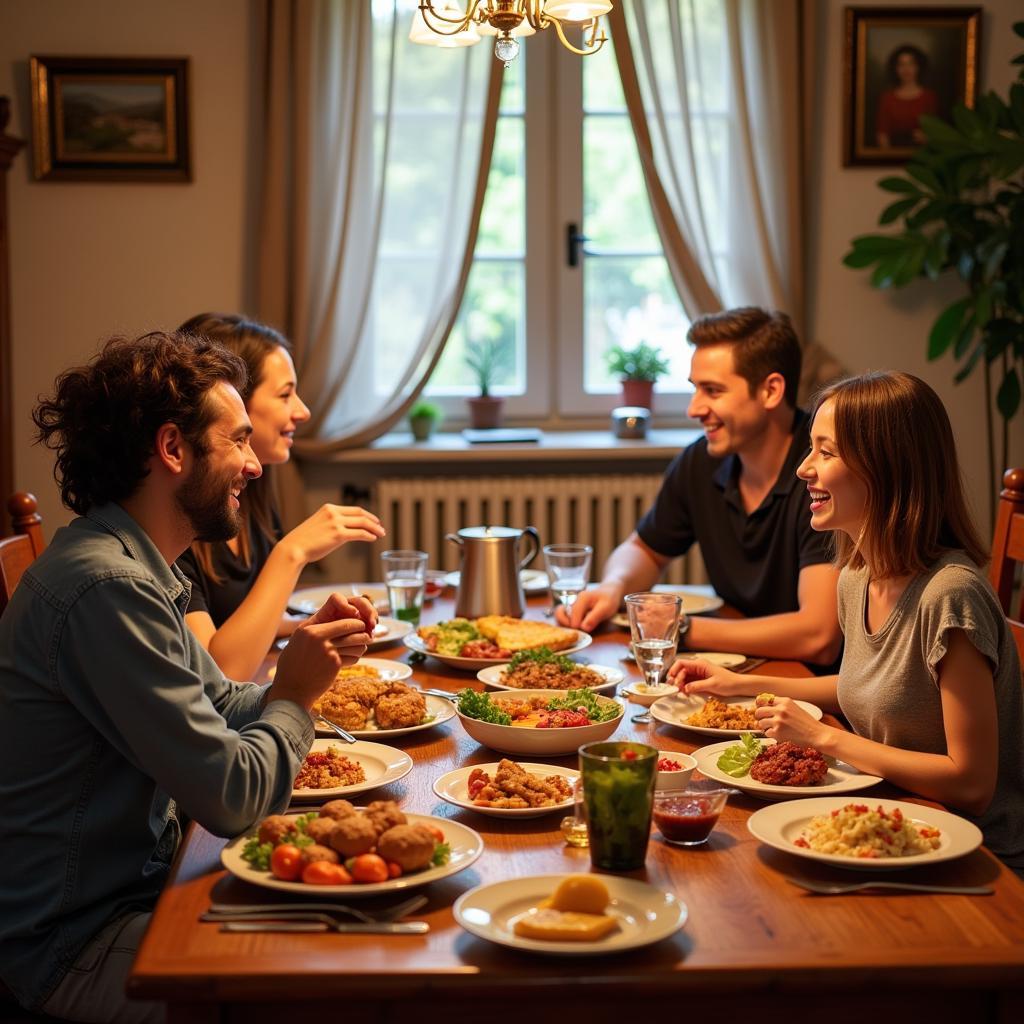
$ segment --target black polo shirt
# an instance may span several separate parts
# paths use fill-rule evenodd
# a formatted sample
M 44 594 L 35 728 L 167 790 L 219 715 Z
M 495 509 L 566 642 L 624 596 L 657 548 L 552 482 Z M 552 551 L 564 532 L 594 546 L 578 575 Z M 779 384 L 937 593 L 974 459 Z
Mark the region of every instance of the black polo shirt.
M 662 556 L 675 557 L 684 554 L 695 542 L 699 544 L 712 587 L 726 602 L 750 618 L 798 610 L 798 577 L 804 566 L 830 562 L 829 533 L 816 533 L 810 526 L 809 498 L 804 484 L 794 473 L 809 450 L 809 414 L 796 410 L 791 444 L 777 480 L 759 507 L 748 516 L 739 490 L 740 460 L 735 454 L 721 459 L 708 455 L 706 437 L 685 448 L 670 464 L 655 503 L 639 522 L 636 533 L 647 545 Z

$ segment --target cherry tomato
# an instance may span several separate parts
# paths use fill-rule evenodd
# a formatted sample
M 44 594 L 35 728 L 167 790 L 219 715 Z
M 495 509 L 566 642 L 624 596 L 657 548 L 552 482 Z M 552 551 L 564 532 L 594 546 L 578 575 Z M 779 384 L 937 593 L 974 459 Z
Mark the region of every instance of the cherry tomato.
M 292 844 L 282 844 L 275 848 L 271 856 L 271 871 L 274 876 L 282 880 L 289 881 L 297 880 L 302 874 L 301 850 Z
M 354 857 L 350 863 L 351 876 L 357 883 L 378 883 L 387 881 L 389 874 L 387 863 L 378 855 L 368 853 Z
M 402 866 L 395 862 L 389 861 L 386 862 L 388 871 L 389 878 L 395 878 L 400 877 L 403 872 Z
M 624 750 L 621 755 L 621 759 L 629 761 L 636 760 L 637 756 L 636 752 L 630 749 Z
M 302 872 L 302 881 L 311 885 L 341 885 L 352 884 L 353 878 L 341 864 L 335 864 L 324 861 L 317 861 L 307 865 Z
M 439 843 L 445 843 L 445 838 L 444 834 L 439 827 L 432 825 L 422 824 L 422 827 L 426 829 L 434 838 Z

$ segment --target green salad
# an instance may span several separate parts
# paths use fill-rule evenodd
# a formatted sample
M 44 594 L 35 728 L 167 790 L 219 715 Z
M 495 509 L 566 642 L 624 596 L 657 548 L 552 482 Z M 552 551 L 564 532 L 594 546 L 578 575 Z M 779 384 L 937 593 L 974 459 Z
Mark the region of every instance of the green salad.
M 455 618 L 437 624 L 428 628 L 429 635 L 436 639 L 435 652 L 442 655 L 451 656 L 459 656 L 464 644 L 483 638 L 472 621 L 464 618 Z
M 582 712 L 592 724 L 609 721 L 616 718 L 621 712 L 621 707 L 615 700 L 604 703 L 589 689 L 574 689 L 567 691 L 564 697 L 553 697 L 543 706 L 546 711 L 561 711 Z M 512 725 L 512 717 L 486 692 L 481 693 L 468 688 L 458 692 L 458 709 L 463 716 L 490 723 L 507 726 Z

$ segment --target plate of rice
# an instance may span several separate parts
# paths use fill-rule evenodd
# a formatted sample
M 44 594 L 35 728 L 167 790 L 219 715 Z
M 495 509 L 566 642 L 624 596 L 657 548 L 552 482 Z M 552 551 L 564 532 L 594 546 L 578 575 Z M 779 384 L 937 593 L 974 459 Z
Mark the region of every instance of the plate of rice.
M 562 690 L 587 688 L 599 693 L 613 694 L 617 685 L 624 679 L 624 673 L 616 667 L 581 664 L 559 653 L 544 650 L 519 652 L 508 665 L 493 665 L 478 671 L 477 678 L 491 689 L 499 690 L 550 689 Z
M 317 738 L 313 744 L 295 780 L 292 796 L 294 800 L 326 800 L 368 791 L 404 778 L 412 770 L 413 762 L 409 755 L 396 748 L 377 743 L 361 741 L 351 744 Z
M 970 853 L 982 844 L 982 832 L 971 822 L 947 811 L 908 802 L 883 799 L 855 799 L 837 797 L 820 797 L 782 802 L 759 809 L 748 820 L 748 829 L 757 839 L 783 852 L 853 870 L 881 870 L 902 869 L 954 859 Z

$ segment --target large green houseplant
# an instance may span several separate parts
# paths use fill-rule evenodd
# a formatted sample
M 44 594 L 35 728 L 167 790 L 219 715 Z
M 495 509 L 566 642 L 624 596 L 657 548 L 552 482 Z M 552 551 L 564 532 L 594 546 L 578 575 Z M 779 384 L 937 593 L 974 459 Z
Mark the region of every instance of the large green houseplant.
M 981 362 L 985 371 L 989 469 L 994 491 L 998 485 L 995 428 L 992 411 L 993 374 L 998 380 L 994 402 L 1002 418 L 1000 468 L 1006 465 L 1010 422 L 1021 412 L 1024 377 L 1024 53 L 1012 61 L 1022 67 L 1005 100 L 994 92 L 979 97 L 973 110 L 962 104 L 953 107 L 951 124 L 934 116 L 920 119 L 927 142 L 913 154 L 903 173 L 881 179 L 879 187 L 897 198 L 880 213 L 879 225 L 900 224 L 899 233 L 866 235 L 855 238 L 843 262 L 854 269 L 873 267 L 871 284 L 880 288 L 901 288 L 920 276 L 942 281 L 949 291 L 949 272 L 957 274 L 965 292 L 942 311 L 930 331 L 927 354 L 932 361 L 950 352 L 960 364 L 954 379 L 961 383 Z M 1016 35 L 1024 37 L 1024 21 L 1012 26 Z

